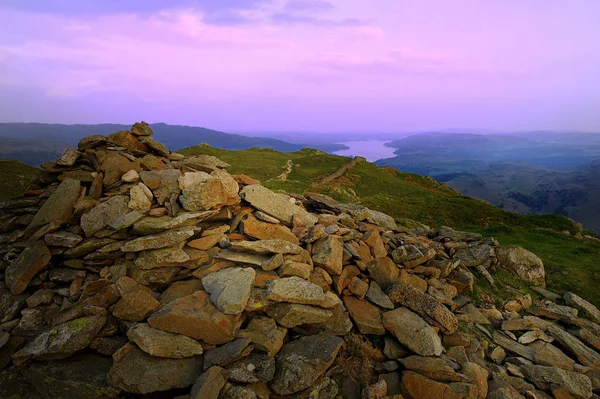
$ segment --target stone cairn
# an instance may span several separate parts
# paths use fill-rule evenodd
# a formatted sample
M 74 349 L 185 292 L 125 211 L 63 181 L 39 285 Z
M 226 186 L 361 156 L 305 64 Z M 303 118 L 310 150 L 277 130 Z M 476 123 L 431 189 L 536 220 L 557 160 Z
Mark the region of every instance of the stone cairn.
M 501 247 L 494 240 L 444 227 L 437 230 L 400 228 L 390 216 L 358 205 L 341 204 L 321 194 L 290 196 L 273 192 L 246 175 L 229 175 L 226 163 L 208 155 L 184 157 L 153 140 L 150 127 L 143 122 L 109 136 L 91 135 L 80 140 L 77 151 L 69 150 L 56 162 L 45 164 L 42 179 L 22 197 L 0 204 L 0 272 L 3 282 L 0 293 L 0 398 L 43 398 L 301 398 L 310 399 L 357 398 L 592 398 L 600 388 L 600 310 L 571 292 L 560 297 L 544 289 L 544 268 L 538 257 L 518 247 Z M 501 304 L 474 305 L 467 294 L 475 284 L 494 284 L 489 267 L 501 267 L 534 284 L 541 300 L 518 292 Z

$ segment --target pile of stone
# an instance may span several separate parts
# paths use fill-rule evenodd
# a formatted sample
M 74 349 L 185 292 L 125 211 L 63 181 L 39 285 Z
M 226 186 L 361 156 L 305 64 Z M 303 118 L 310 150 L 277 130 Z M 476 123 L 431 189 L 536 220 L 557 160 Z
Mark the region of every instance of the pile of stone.
M 341 204 L 316 192 L 297 197 L 274 193 L 249 176 L 228 174 L 227 164 L 211 156 L 183 156 L 152 140 L 152 130 L 143 122 L 107 137 L 92 135 L 80 140 L 77 151 L 69 150 L 56 162 L 43 165 L 45 171 L 39 185 L 29 188 L 24 197 L 0 203 L 0 269 L 4 283 L 0 291 L 0 397 L 41 398 L 107 398 L 150 397 L 208 399 L 215 398 L 368 398 L 591 398 L 600 385 L 600 310 L 570 292 L 562 298 L 544 289 L 544 266 L 535 255 L 518 247 L 501 247 L 494 240 L 444 227 L 436 230 L 400 228 L 389 216 L 359 205 Z M 493 304 L 474 306 L 468 294 L 475 284 L 497 285 L 488 269 L 500 266 L 536 286 L 542 300 L 517 292 L 497 309 Z

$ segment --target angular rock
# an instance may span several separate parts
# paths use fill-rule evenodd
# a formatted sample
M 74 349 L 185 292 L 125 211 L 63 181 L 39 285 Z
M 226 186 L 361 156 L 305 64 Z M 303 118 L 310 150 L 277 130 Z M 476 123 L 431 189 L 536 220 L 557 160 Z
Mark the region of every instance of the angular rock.
M 167 147 L 163 144 L 158 142 L 151 137 L 149 136 L 143 136 L 143 140 L 145 144 L 153 150 L 153 151 L 162 156 L 167 157 L 169 156 L 169 151 Z
M 146 250 L 164 248 L 173 246 L 184 241 L 188 238 L 194 235 L 194 228 L 180 228 L 153 235 L 143 236 L 124 243 L 121 248 L 121 252 L 138 252 Z
M 166 391 L 177 388 L 187 388 L 192 386 L 202 371 L 202 364 L 203 360 L 201 356 L 197 356 L 180 359 L 163 358 L 150 356 L 138 348 L 134 348 L 121 359 L 113 365 L 108 375 L 108 380 L 111 386 L 130 393 L 145 394 L 160 391 Z
M 411 371 L 402 373 L 402 385 L 403 391 L 411 398 L 419 399 L 432 398 L 438 398 L 475 399 L 477 396 L 477 387 L 471 384 L 455 383 L 447 384 L 440 382 L 434 381 Z
M 146 190 L 150 190 L 142 183 L 140 184 L 133 186 L 130 191 L 130 199 L 128 205 L 129 209 L 134 210 L 147 210 L 151 208 L 152 204 L 152 193 L 150 192 L 150 199 Z
M 25 248 L 18 257 L 17 259 L 10 263 L 5 272 L 5 281 L 6 285 L 10 290 L 12 294 L 17 295 L 23 293 L 35 275 L 45 267 L 49 262 L 52 256 L 49 250 L 43 241 L 36 241 L 35 243 Z
M 128 198 L 125 196 L 114 196 L 108 200 L 97 205 L 81 217 L 81 226 L 88 238 L 92 236 L 109 225 L 122 216 L 127 214 L 131 211 L 128 206 Z
M 268 382 L 272 380 L 275 372 L 275 360 L 273 357 L 263 354 L 253 353 L 248 356 L 229 365 L 227 369 L 230 373 L 229 380 L 235 382 L 248 384 L 249 383 Z
M 322 268 L 331 275 L 340 275 L 342 272 L 343 250 L 343 242 L 342 238 L 338 236 L 329 235 L 318 240 L 313 244 L 312 251 L 312 258 L 314 265 Z
M 385 335 L 385 330 L 382 320 L 381 311 L 378 307 L 365 300 L 361 300 L 352 296 L 344 296 L 343 299 L 344 304 L 361 334 Z
M 245 337 L 250 339 L 256 350 L 267 352 L 268 356 L 275 356 L 283 344 L 283 341 L 287 333 L 286 329 L 282 327 L 278 327 L 276 323 L 273 319 L 266 317 L 258 317 L 251 320 L 245 330 L 240 330 L 238 334 L 239 337 Z
M 406 308 L 397 308 L 397 309 L 383 313 L 383 321 L 384 327 L 396 337 L 398 341 L 410 349 L 414 352 L 423 356 L 440 356 L 443 350 L 441 340 L 431 327 L 420 317 Z
M 390 299 L 394 304 L 398 304 L 409 308 L 437 326 L 446 334 L 453 334 L 457 329 L 458 325 L 458 321 L 455 315 L 433 297 L 401 282 L 398 282 L 389 290 L 388 295 Z
M 367 269 L 372 278 L 374 279 L 381 288 L 386 289 L 396 283 L 399 279 L 400 271 L 390 258 L 386 257 L 382 257 L 371 260 L 367 265 Z
M 250 338 L 238 338 L 233 341 L 216 348 L 210 350 L 205 354 L 204 361 L 204 368 L 207 369 L 213 365 L 226 366 L 237 360 L 249 355 L 253 348 L 250 344 Z
M 252 268 L 244 268 L 232 267 L 212 273 L 202 279 L 202 283 L 205 289 L 210 295 L 211 300 L 220 311 L 224 313 L 233 315 L 242 313 L 248 301 L 256 274 Z
M 275 305 L 270 305 L 267 309 L 267 314 L 274 319 L 281 325 L 287 328 L 293 328 L 297 326 L 308 324 L 318 324 L 327 322 L 333 315 L 332 311 L 312 306 L 300 304 L 284 303 L 283 302 Z
M 135 290 L 137 291 L 130 292 L 124 295 L 116 304 L 112 312 L 113 316 L 124 320 L 133 321 L 140 321 L 146 318 L 150 314 L 155 311 L 160 307 L 160 303 L 149 293 L 143 290 Z
M 106 322 L 106 318 L 102 316 L 91 316 L 77 319 L 61 324 L 41 333 L 23 348 L 13 355 L 13 360 L 16 364 L 20 365 L 25 363 L 32 359 L 41 361 L 52 360 L 56 360 L 66 358 L 87 347 L 95 337 Z
M 78 180 L 67 178 L 61 182 L 35 215 L 29 224 L 27 230 L 32 232 L 45 225 L 52 222 L 58 222 L 59 225 L 66 223 L 72 216 L 74 206 L 80 194 L 80 190 L 81 186 Z
M 314 226 L 317 222 L 317 218 L 298 206 L 292 203 L 283 195 L 275 193 L 263 186 L 259 185 L 247 185 L 240 192 L 240 196 L 256 208 L 276 218 L 288 226 L 292 225 L 294 216 L 298 218 L 305 226 L 310 227 Z
M 143 143 L 134 135 L 128 131 L 122 130 L 115 133 L 111 134 L 106 138 L 109 143 L 117 144 L 117 146 L 124 147 L 131 152 L 136 151 L 145 152 L 149 151 L 148 150 L 147 146 Z
M 163 306 L 171 302 L 176 299 L 192 294 L 197 291 L 202 290 L 202 285 L 201 280 L 195 279 L 190 279 L 192 280 L 179 281 L 172 284 L 162 293 L 159 299 L 160 304 Z
M 190 399 L 218 399 L 220 393 L 228 379 L 229 373 L 227 370 L 217 366 L 213 366 L 198 377 L 192 388 L 190 395 Z
M 150 126 L 146 122 L 142 121 L 143 122 L 138 122 L 134 123 L 131 129 L 131 133 L 137 136 L 152 136 L 153 132 Z
M 545 271 L 543 263 L 536 255 L 520 247 L 512 246 L 500 247 L 496 248 L 496 256 L 498 264 L 502 267 L 513 273 L 525 281 L 530 282 L 538 286 L 545 287 Z
M 523 365 L 521 369 L 526 378 L 534 384 L 540 389 L 545 390 L 553 390 L 557 388 L 562 388 L 575 398 L 587 399 L 592 397 L 592 388 L 590 379 L 585 375 L 572 371 L 564 370 L 556 367 L 552 367 L 533 365 Z
M 600 310 L 595 306 L 589 302 L 578 296 L 570 292 L 566 292 L 563 297 L 567 305 L 575 308 L 579 309 L 581 315 L 582 315 L 597 323 L 600 323 Z
M 155 329 L 144 323 L 140 323 L 129 329 L 127 333 L 127 337 L 145 352 L 152 356 L 170 358 L 185 358 L 199 355 L 203 353 L 203 347 L 199 342 L 191 338 L 185 336 L 162 331 Z
M 80 235 L 76 234 L 66 231 L 57 231 L 59 232 L 50 233 L 45 235 L 44 238 L 45 241 L 48 246 L 53 246 L 66 247 L 71 248 L 76 246 L 83 239 Z
M 241 323 L 240 315 L 227 315 L 221 312 L 213 305 L 207 292 L 203 291 L 198 291 L 190 295 L 175 300 L 169 303 L 151 316 L 148 321 L 151 327 L 165 331 L 177 333 L 200 340 L 212 345 L 217 345 L 232 341 L 235 337 Z
M 181 247 L 181 245 L 176 245 L 172 247 L 145 251 L 140 252 L 134 262 L 135 266 L 141 269 L 151 269 L 160 267 L 175 266 L 186 261 L 191 260 L 189 256 Z
M 77 151 L 72 149 L 67 149 L 59 159 L 56 163 L 57 166 L 73 166 L 81 154 Z
M 109 186 L 119 181 L 124 174 L 131 170 L 134 170 L 139 173 L 141 169 L 139 160 L 131 161 L 126 157 L 116 152 L 110 151 L 101 156 L 100 167 L 104 174 L 104 179 L 103 181 L 104 185 Z
M 502 347 L 508 351 L 514 353 L 527 359 L 531 361 L 535 361 L 535 351 L 532 349 L 520 344 L 495 330 L 493 334 L 493 342 Z
M 559 349 L 548 343 L 540 341 L 537 341 L 528 346 L 535 351 L 535 363 L 539 365 L 558 367 L 567 370 L 573 370 L 574 368 L 575 361 L 566 355 Z
M 329 367 L 334 362 L 335 358 L 343 343 L 341 338 L 325 334 L 321 334 L 311 336 L 303 337 L 295 341 L 285 344 L 276 357 L 276 370 L 275 375 L 270 384 L 271 389 L 277 394 L 282 395 L 290 395 L 301 391 L 311 386 Z
M 178 181 L 182 174 L 179 169 L 167 169 L 165 170 L 158 170 L 151 172 L 153 176 L 157 176 L 160 181 L 159 186 L 155 189 L 153 191 L 159 205 L 163 205 L 174 195 L 179 195 L 180 190 Z M 145 183 L 146 183 L 145 174 L 140 174 Z M 146 174 L 146 178 L 150 178 Z
M 288 227 L 260 221 L 252 215 L 248 215 L 246 219 L 241 222 L 243 233 L 253 238 L 262 240 L 267 239 L 273 239 L 284 240 L 296 245 L 300 244 L 298 238 L 292 233 Z
M 261 254 L 275 254 L 279 253 L 284 254 L 300 254 L 306 251 L 301 247 L 284 240 L 259 240 L 257 241 L 241 241 L 233 242 L 230 248 L 233 250 L 251 252 Z
M 416 356 L 410 356 L 400 360 L 405 369 L 416 372 L 433 380 L 445 382 L 465 382 L 465 377 L 458 374 L 443 360 L 439 358 Z
M 552 325 L 548 327 L 548 334 L 552 336 L 558 342 L 563 346 L 569 349 L 577 358 L 582 364 L 600 371 L 600 354 L 597 352 L 589 348 L 578 339 L 556 325 Z
M 289 277 L 287 278 L 276 279 L 267 283 L 265 297 L 270 300 L 278 302 L 286 302 L 311 305 L 321 305 L 325 299 L 325 295 L 322 288 L 314 284 L 299 277 Z

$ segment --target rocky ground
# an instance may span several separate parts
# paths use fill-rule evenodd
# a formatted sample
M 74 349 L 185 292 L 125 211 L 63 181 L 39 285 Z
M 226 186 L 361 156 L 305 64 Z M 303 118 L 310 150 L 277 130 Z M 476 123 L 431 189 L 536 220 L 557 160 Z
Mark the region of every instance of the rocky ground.
M 358 205 L 340 204 L 318 193 L 292 197 L 272 192 L 247 175 L 229 175 L 226 163 L 210 156 L 185 157 L 154 141 L 146 123 L 137 123 L 128 131 L 121 131 L 107 137 L 92 135 L 80 140 L 77 151 L 69 149 L 58 161 L 43 165 L 45 171 L 38 185 L 29 188 L 24 197 L 0 203 L 0 269 L 4 283 L 0 288 L 0 398 L 306 398 L 593 398 L 600 389 L 600 311 L 582 298 L 567 292 L 560 296 L 545 290 L 544 266 L 537 256 L 519 247 L 500 247 L 495 240 L 443 227 L 436 230 L 398 228 L 391 217 Z M 468 294 L 475 284 L 496 284 L 489 270 L 504 269 L 534 286 L 539 297 L 516 293 L 496 307 L 490 303 L 472 303 Z

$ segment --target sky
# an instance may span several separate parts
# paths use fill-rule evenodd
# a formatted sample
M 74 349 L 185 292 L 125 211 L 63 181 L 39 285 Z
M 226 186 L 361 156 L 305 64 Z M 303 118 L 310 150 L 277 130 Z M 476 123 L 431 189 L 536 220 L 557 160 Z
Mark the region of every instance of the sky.
M 283 131 L 342 132 L 346 131 L 387 132 L 451 128 L 507 130 L 530 130 L 534 129 L 600 131 L 600 0 L 169 0 L 0 0 L 0 122 L 98 123 L 132 123 L 138 120 L 200 126 L 231 132 Z

